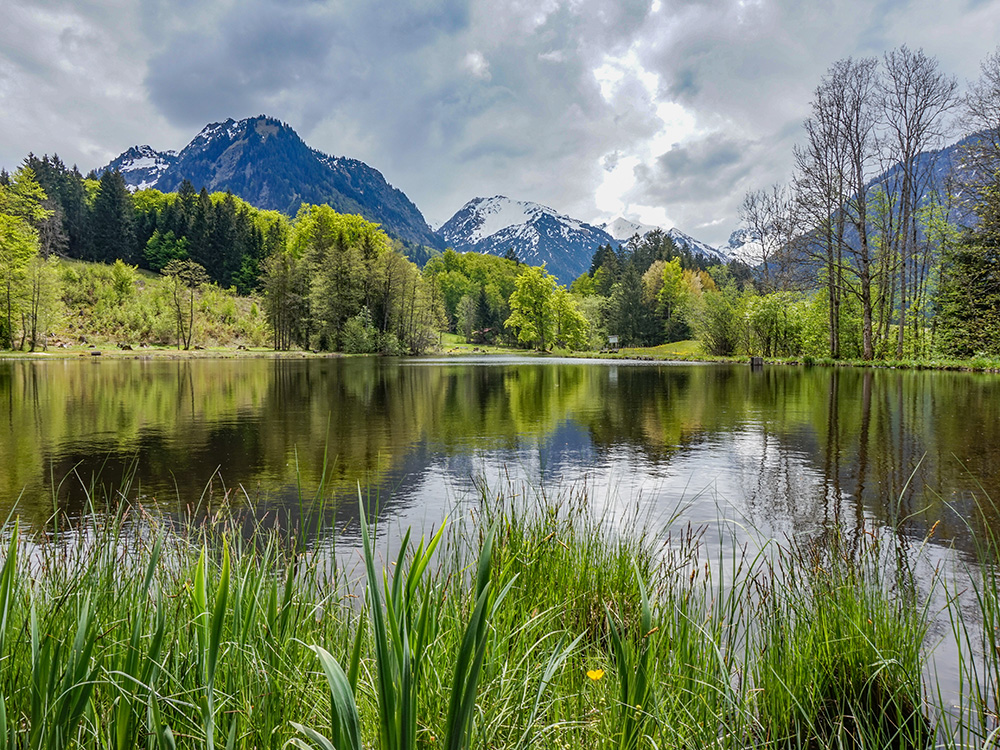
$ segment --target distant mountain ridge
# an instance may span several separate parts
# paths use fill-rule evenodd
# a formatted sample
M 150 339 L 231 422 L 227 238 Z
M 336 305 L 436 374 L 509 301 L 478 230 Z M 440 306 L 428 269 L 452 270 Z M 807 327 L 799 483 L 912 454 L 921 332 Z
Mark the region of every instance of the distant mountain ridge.
M 410 243 L 438 247 L 439 241 L 419 210 L 405 194 L 388 183 L 380 172 L 358 160 L 327 155 L 307 146 L 290 126 L 277 119 L 262 115 L 237 121 L 232 119 L 207 125 L 178 153 L 156 151 L 148 146 L 133 147 L 99 170 L 118 169 L 130 186 L 136 189 L 152 187 L 167 192 L 176 190 L 186 178 L 198 189 L 204 186 L 211 192 L 228 190 L 260 208 L 271 209 L 294 215 L 302 203 L 326 203 L 339 212 L 360 214 L 369 220 L 381 224 L 388 233 Z
M 567 285 L 589 268 L 594 253 L 598 246 L 613 242 L 613 238 L 600 228 L 561 214 L 551 208 L 532 202 L 513 200 L 505 196 L 498 195 L 488 198 L 476 198 L 468 202 L 439 229 L 438 233 L 444 243 L 459 252 L 471 251 L 501 255 L 512 249 L 521 261 L 534 265 L 546 264 L 547 270 Z
M 327 203 L 340 212 L 359 214 L 380 225 L 391 235 L 419 249 L 413 257 L 423 260 L 436 250 L 451 246 L 458 251 L 475 251 L 502 255 L 510 250 L 527 263 L 543 264 L 566 284 L 588 269 L 598 245 L 627 243 L 634 235 L 644 236 L 655 227 L 623 218 L 596 225 L 567 216 L 540 204 L 497 196 L 471 199 L 435 232 L 428 225 L 420 210 L 403 192 L 389 184 L 379 171 L 356 159 L 328 155 L 308 146 L 287 123 L 264 115 L 238 121 L 230 119 L 205 126 L 181 152 L 158 151 L 147 145 L 133 146 L 99 170 L 118 169 L 133 189 L 154 188 L 173 192 L 187 178 L 198 190 L 203 186 L 212 191 L 230 191 L 258 207 L 294 215 L 301 203 Z M 723 247 L 709 246 L 674 227 L 666 231 L 677 245 L 712 262 L 724 263 L 735 259 L 752 266 L 760 263 L 760 242 L 745 228 L 737 228 Z M 947 178 L 958 161 L 957 153 L 974 135 L 943 148 L 922 153 L 917 158 L 931 170 L 923 198 L 945 190 Z M 892 187 L 899 170 L 898 164 L 873 179 L 871 184 Z M 961 205 L 951 210 L 961 215 Z
M 687 251 L 693 255 L 703 257 L 710 262 L 725 263 L 729 261 L 730 255 L 727 248 L 717 248 L 694 238 L 675 227 L 663 232 L 671 238 L 678 247 Z M 600 225 L 607 232 L 620 244 L 626 244 L 633 236 L 638 235 L 644 237 L 653 230 L 665 231 L 662 228 L 650 225 L 642 224 L 619 217 L 611 222 Z

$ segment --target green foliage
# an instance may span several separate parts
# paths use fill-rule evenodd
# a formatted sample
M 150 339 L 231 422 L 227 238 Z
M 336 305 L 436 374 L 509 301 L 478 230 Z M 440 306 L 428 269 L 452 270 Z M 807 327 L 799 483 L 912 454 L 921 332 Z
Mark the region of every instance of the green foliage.
M 195 291 L 209 280 L 204 268 L 199 264 L 191 260 L 175 260 L 167 264 L 160 272 L 167 279 L 172 309 L 174 314 L 177 336 L 177 348 L 191 349 L 195 324 Z
M 577 306 L 581 315 L 587 320 L 587 328 L 589 335 L 586 348 L 592 350 L 599 350 L 604 348 L 608 341 L 608 332 L 606 327 L 607 313 L 607 299 L 596 294 L 577 298 Z
M 116 171 L 108 171 L 102 175 L 91 211 L 90 225 L 91 247 L 89 255 L 90 259 L 111 263 L 117 259 L 131 264 L 138 260 L 135 219 L 132 197 L 121 174 Z
M 382 344 L 393 350 L 401 347 L 413 352 L 421 352 L 431 345 L 440 326 L 440 301 L 435 294 L 435 289 L 376 225 L 359 217 L 339 214 L 327 206 L 304 206 L 295 219 L 287 253 L 277 252 L 265 260 L 263 281 L 268 307 L 268 315 L 275 326 L 275 348 L 288 348 L 293 342 L 326 350 L 373 351 Z M 351 323 L 366 308 L 367 323 L 359 319 Z
M 835 529 L 802 544 L 768 545 L 753 559 L 742 548 L 721 552 L 719 568 L 699 557 L 706 546 L 696 532 L 675 527 L 665 540 L 634 523 L 616 526 L 596 516 L 588 498 L 511 487 L 497 492 L 484 487 L 476 515 L 466 526 L 453 522 L 417 545 L 404 533 L 398 554 L 381 564 L 360 502 L 367 611 L 350 594 L 356 587 L 307 546 L 257 526 L 248 533 L 245 518 L 214 511 L 210 523 L 184 526 L 174 519 L 166 526 L 123 506 L 116 516 L 78 519 L 79 528 L 34 536 L 14 522 L 3 528 L 0 598 L 0 746 L 40 748 L 208 747 L 358 749 L 362 747 L 621 748 L 903 748 L 984 746 L 991 731 L 996 680 L 997 575 L 989 564 L 956 571 L 955 591 L 973 586 L 976 599 L 960 601 L 950 589 L 944 600 L 962 641 L 959 668 L 972 690 L 958 708 L 923 687 L 930 601 L 909 576 L 914 559 L 889 530 L 867 530 L 848 540 Z M 930 723 L 945 708 L 959 711 L 957 731 Z M 136 493 L 128 486 L 108 491 L 118 504 Z M 981 551 L 985 560 L 997 554 L 991 538 Z M 139 516 L 152 525 L 134 533 Z
M 668 342 L 683 340 L 688 337 L 689 331 L 687 320 L 687 312 L 691 303 L 689 290 L 684 281 L 684 275 L 679 259 L 676 258 L 664 264 L 661 277 L 661 285 L 656 295 L 657 310 L 664 321 L 664 331 L 665 337 Z
M 30 306 L 26 298 L 30 296 L 30 289 L 26 286 L 29 266 L 39 250 L 38 232 L 35 225 L 45 219 L 50 213 L 42 204 L 46 197 L 30 168 L 24 167 L 15 172 L 8 185 L 0 185 L 0 312 L 0 348 L 13 349 L 15 344 L 16 322 L 24 308 Z
M 361 354 L 376 351 L 377 332 L 373 324 L 371 314 L 366 306 L 359 313 L 351 318 L 345 323 L 342 335 L 343 343 L 342 350 L 347 353 Z
M 561 286 L 555 290 L 552 300 L 552 307 L 554 319 L 554 326 L 553 341 L 558 345 L 574 350 L 587 349 L 589 341 L 589 322 L 580 310 L 575 298 Z
M 37 232 L 26 222 L 14 216 L 0 214 L 0 294 L 2 294 L 2 312 L 3 316 L 0 320 L 0 348 L 14 349 L 15 323 L 22 304 L 23 285 L 27 268 L 31 260 L 38 252 Z
M 469 334 L 468 339 L 476 338 L 479 343 L 494 343 L 504 334 L 504 323 L 510 316 L 509 298 L 515 289 L 515 281 L 523 265 L 509 258 L 471 252 L 459 254 L 449 248 L 442 254 L 428 261 L 423 273 L 436 287 L 440 295 L 450 329 Z M 465 297 L 472 301 L 463 306 Z
M 511 314 L 504 325 L 517 331 L 518 341 L 528 345 L 534 344 L 539 350 L 545 350 L 551 342 L 555 329 L 555 311 L 553 306 L 556 287 L 556 279 L 545 271 L 544 266 L 538 267 L 524 266 L 517 278 L 515 291 L 509 299 Z
M 606 614 L 612 649 L 619 685 L 617 708 L 619 717 L 616 723 L 619 730 L 617 746 L 622 750 L 636 750 L 656 710 L 653 704 L 655 697 L 650 664 L 651 648 L 651 638 L 655 631 L 652 625 L 652 616 L 649 599 L 640 573 L 636 567 L 640 596 L 640 613 L 638 633 L 634 635 L 624 632 L 606 606 Z
M 584 273 L 572 282 L 569 288 L 570 292 L 581 297 L 592 296 L 596 294 L 596 284 L 593 277 L 588 273 Z
M 13 173 L 8 184 L 0 186 L 0 214 L 14 217 L 23 221 L 32 226 L 36 226 L 50 215 L 52 211 L 43 205 L 47 198 L 46 193 L 37 180 L 34 172 L 30 167 L 24 166 Z
M 303 342 L 306 338 L 305 331 L 308 321 L 308 301 L 309 289 L 306 263 L 285 250 L 279 250 L 268 257 L 264 262 L 262 268 L 262 282 L 265 312 L 274 334 L 274 350 L 288 350 L 294 342 Z
M 946 245 L 938 304 L 938 346 L 946 356 L 966 358 L 974 356 L 994 356 L 1000 352 L 1000 178 L 996 178 L 991 184 L 981 187 L 975 211 L 979 224 L 960 241 Z
M 803 349 L 804 311 L 807 305 L 797 294 L 789 292 L 776 292 L 766 295 L 744 294 L 744 303 L 748 338 L 747 349 L 748 353 L 766 357 L 781 356 L 797 356 Z
M 74 340 L 82 338 L 94 343 L 168 345 L 177 343 L 177 314 L 174 291 L 182 296 L 184 318 L 187 322 L 191 311 L 183 282 L 175 288 L 173 279 L 149 276 L 124 263 L 111 265 L 74 263 L 49 261 L 56 275 L 54 292 L 60 299 L 56 306 L 56 320 L 62 320 L 53 333 Z M 224 290 L 210 283 L 194 290 L 195 314 L 194 338 L 205 343 L 260 346 L 266 345 L 273 337 L 266 318 L 260 312 L 254 299 L 238 297 L 234 289 Z
M 619 279 L 612 287 L 607 309 L 609 333 L 619 336 L 619 343 L 624 346 L 643 346 L 658 343 L 662 340 L 654 309 L 644 298 L 642 279 L 636 266 L 630 264 L 625 267 Z
M 423 538 L 409 561 L 409 530 L 404 536 L 392 576 L 385 571 L 379 576 L 375 570 L 374 553 L 359 489 L 360 516 L 367 583 L 368 610 L 371 614 L 376 662 L 380 746 L 389 750 L 413 750 L 417 747 L 418 703 L 430 647 L 437 636 L 443 602 L 439 584 L 424 578 L 431 575 L 428 567 L 445 530 L 443 525 L 425 546 Z M 478 563 L 473 598 L 474 604 L 455 661 L 443 746 L 449 750 L 462 750 L 470 745 L 469 736 L 476 709 L 476 695 L 488 640 L 488 621 L 501 603 L 510 587 L 496 595 L 491 586 L 493 531 L 486 535 Z M 310 728 L 296 724 L 297 729 L 323 748 L 345 748 L 361 750 L 360 721 L 354 697 L 360 639 L 359 631 L 349 670 L 353 680 L 325 650 L 314 646 L 323 666 L 331 690 L 332 736 L 329 740 Z M 299 740 L 295 743 L 301 747 L 309 747 Z
M 848 550 L 852 542 L 834 531 L 820 544 L 783 552 L 778 561 L 779 572 L 770 583 L 783 589 L 772 605 L 762 607 L 762 651 L 755 665 L 756 704 L 765 736 L 776 746 L 824 746 L 926 748 L 934 734 L 922 713 L 921 676 L 921 650 L 927 630 L 928 612 L 919 603 L 905 569 L 897 568 L 897 549 L 884 549 L 877 537 L 860 557 Z
M 699 296 L 692 313 L 694 329 L 706 352 L 718 356 L 728 356 L 736 353 L 745 341 L 745 321 L 743 300 L 734 280 L 725 268 L 717 267 L 713 269 L 713 278 L 718 287 L 717 291 L 705 291 Z
M 173 260 L 183 260 L 188 258 L 188 241 L 186 237 L 177 238 L 172 230 L 161 235 L 159 230 L 154 230 L 153 234 L 147 242 L 144 252 L 144 258 L 150 269 L 158 272 Z
M 26 284 L 27 292 L 22 320 L 25 329 L 23 333 L 27 338 L 30 345 L 30 351 L 35 351 L 40 347 L 46 349 L 49 335 L 60 317 L 61 307 L 59 297 L 59 264 L 54 255 L 46 259 L 37 255 L 31 259 L 26 274 Z

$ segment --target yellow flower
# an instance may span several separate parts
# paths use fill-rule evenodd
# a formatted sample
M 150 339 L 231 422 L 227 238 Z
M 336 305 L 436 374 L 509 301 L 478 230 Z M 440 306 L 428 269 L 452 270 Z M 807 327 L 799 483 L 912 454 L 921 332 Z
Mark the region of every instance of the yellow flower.
M 593 670 L 588 670 L 587 675 L 591 680 L 595 681 L 599 681 L 604 675 L 604 670 L 600 669 L 595 669 Z

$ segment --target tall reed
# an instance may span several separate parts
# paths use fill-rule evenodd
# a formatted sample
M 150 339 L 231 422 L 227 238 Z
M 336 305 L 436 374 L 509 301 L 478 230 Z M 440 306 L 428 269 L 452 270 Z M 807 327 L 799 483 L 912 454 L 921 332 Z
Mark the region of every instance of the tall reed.
M 329 548 L 261 527 L 248 534 L 242 521 L 223 512 L 178 525 L 121 502 L 113 513 L 89 515 L 52 533 L 5 525 L 0 570 L 0 747 L 165 748 L 181 747 L 284 748 L 290 743 L 342 750 L 490 747 L 495 748 L 727 748 L 926 747 L 935 742 L 935 717 L 944 713 L 940 692 L 924 684 L 929 599 L 915 590 L 888 531 L 875 528 L 849 539 L 835 530 L 811 543 L 766 543 L 757 554 L 734 547 L 707 561 L 699 531 L 683 527 L 637 532 L 596 517 L 586 494 L 551 496 L 506 490 L 485 493 L 465 517 L 452 519 L 424 542 L 403 531 L 399 554 L 380 567 L 373 532 L 360 508 L 362 582 L 348 582 L 326 555 Z M 997 579 L 990 564 L 968 569 L 975 597 L 949 607 L 961 644 L 967 701 L 957 732 L 936 735 L 946 748 L 993 742 L 1000 668 L 994 626 L 1000 623 Z M 352 583 L 364 585 L 365 601 L 354 598 Z

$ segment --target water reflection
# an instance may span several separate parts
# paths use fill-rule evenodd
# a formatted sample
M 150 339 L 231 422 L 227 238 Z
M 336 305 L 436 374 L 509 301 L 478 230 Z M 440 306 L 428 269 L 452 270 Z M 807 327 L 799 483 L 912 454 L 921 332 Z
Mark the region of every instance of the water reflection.
M 357 483 L 369 488 L 382 513 L 404 523 L 436 522 L 447 508 L 470 493 L 478 476 L 499 481 L 513 475 L 550 489 L 583 484 L 607 508 L 636 503 L 662 519 L 680 507 L 697 523 L 728 515 L 771 535 L 813 534 L 828 522 L 859 530 L 866 519 L 897 526 L 921 539 L 937 522 L 936 541 L 971 550 L 970 532 L 998 519 L 982 502 L 983 490 L 995 487 L 1000 459 L 1000 377 L 985 374 L 846 369 L 634 364 L 550 359 L 509 358 L 392 361 L 365 359 L 130 361 L 12 361 L 0 363 L 0 408 L 7 412 L 0 433 L 0 502 L 5 513 L 15 502 L 28 523 L 42 524 L 56 502 L 72 514 L 83 510 L 89 484 L 119 487 L 126 472 L 135 471 L 134 492 L 172 515 L 199 504 L 244 506 L 254 514 L 290 519 L 309 514 L 326 466 L 324 495 L 330 520 L 343 528 L 356 514 Z

